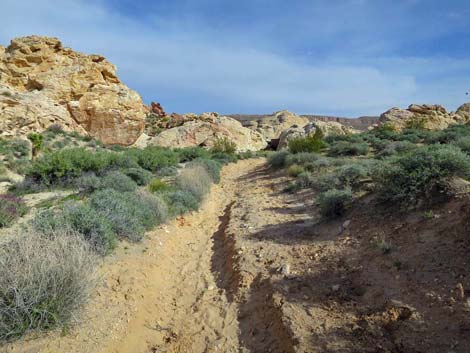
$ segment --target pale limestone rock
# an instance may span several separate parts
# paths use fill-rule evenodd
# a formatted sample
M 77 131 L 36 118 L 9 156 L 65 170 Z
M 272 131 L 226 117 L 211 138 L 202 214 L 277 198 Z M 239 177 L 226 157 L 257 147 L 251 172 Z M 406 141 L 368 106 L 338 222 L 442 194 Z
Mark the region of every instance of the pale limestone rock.
M 62 125 L 65 130 L 76 131 L 83 134 L 87 133 L 93 137 L 101 139 L 106 144 L 130 145 L 136 141 L 144 130 L 145 108 L 139 95 L 120 82 L 116 75 L 116 67 L 100 55 L 85 55 L 64 47 L 57 38 L 30 36 L 14 39 L 7 48 L 0 47 L 0 122 L 0 132 L 5 135 L 23 135 L 33 131 L 40 132 L 52 124 Z M 11 93 L 2 93 L 2 89 Z

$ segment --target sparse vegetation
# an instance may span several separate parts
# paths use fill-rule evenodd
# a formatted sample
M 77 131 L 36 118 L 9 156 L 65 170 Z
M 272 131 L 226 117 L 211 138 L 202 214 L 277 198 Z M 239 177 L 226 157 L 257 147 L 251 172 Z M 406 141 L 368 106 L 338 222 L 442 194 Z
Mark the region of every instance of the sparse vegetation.
M 23 200 L 13 195 L 5 194 L 7 195 L 0 195 L 0 228 L 9 226 L 18 218 L 24 215 L 28 210 Z
M 289 141 L 288 146 L 290 152 L 296 154 L 296 153 L 311 152 L 319 152 L 327 146 L 323 140 L 324 135 L 321 129 L 317 129 L 313 134 L 310 134 L 304 137 L 296 137 Z
M 327 218 L 335 218 L 342 215 L 346 211 L 347 207 L 351 202 L 353 198 L 352 193 L 350 189 L 336 190 L 338 189 L 333 189 L 326 191 L 319 194 L 316 200 L 318 206 L 320 210 L 321 215 Z

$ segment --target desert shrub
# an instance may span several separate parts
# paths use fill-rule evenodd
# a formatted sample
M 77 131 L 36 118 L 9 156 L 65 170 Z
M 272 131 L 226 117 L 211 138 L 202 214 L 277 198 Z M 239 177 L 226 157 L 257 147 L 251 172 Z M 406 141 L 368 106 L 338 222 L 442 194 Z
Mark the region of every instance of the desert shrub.
M 249 150 L 247 151 L 246 151 L 238 153 L 238 158 L 242 160 L 247 159 L 253 158 L 256 157 L 256 152 L 254 152 L 250 150 Z
M 193 194 L 187 191 L 179 190 L 175 190 L 167 192 L 163 195 L 169 206 L 169 210 L 172 215 L 181 215 L 193 210 L 197 210 L 199 207 L 199 201 L 195 198 Z
M 38 233 L 44 236 L 52 236 L 58 232 L 65 231 L 75 234 L 79 234 L 85 241 L 87 241 L 92 249 L 101 255 L 105 255 L 111 252 L 116 246 L 116 234 L 108 220 L 98 213 L 88 205 L 80 202 L 70 201 L 63 205 L 62 209 L 48 209 L 38 213 L 31 223 L 32 228 Z
M 32 150 L 33 156 L 36 156 L 41 149 L 43 148 L 44 144 L 44 136 L 40 134 L 36 133 L 31 133 L 27 136 L 30 141 L 31 141 L 32 145 Z
M 309 172 L 301 172 L 297 177 L 295 181 L 295 185 L 297 189 L 303 189 L 308 188 L 313 186 L 316 180 L 313 175 Z
M 327 155 L 334 156 L 352 156 L 365 155 L 369 152 L 369 147 L 366 142 L 350 143 L 346 141 L 341 141 L 331 144 Z
M 177 175 L 178 171 L 178 168 L 174 166 L 170 166 L 166 167 L 163 167 L 158 169 L 156 173 L 157 175 L 161 177 L 164 176 L 173 176 Z
M 69 148 L 44 154 L 43 156 L 35 161 L 27 175 L 34 180 L 47 184 L 56 183 L 63 180 L 76 178 L 87 172 L 93 172 L 97 174 L 101 174 L 108 170 L 115 168 L 130 167 L 137 167 L 136 163 L 126 155 L 107 151 L 90 151 L 83 148 Z
M 194 165 L 183 169 L 176 179 L 176 186 L 181 190 L 190 192 L 200 203 L 204 197 L 210 190 L 212 182 L 212 178 L 204 167 L 200 165 Z
M 223 152 L 216 152 L 211 154 L 211 159 L 220 163 L 225 164 L 236 162 L 238 160 L 238 156 L 235 154 L 231 154 Z
M 90 196 L 90 206 L 110 223 L 114 232 L 120 236 L 128 239 L 134 242 L 140 241 L 143 237 L 145 232 L 145 228 L 140 217 L 142 211 L 138 209 L 139 205 L 135 199 L 135 194 L 128 192 L 119 192 L 113 189 L 101 189 Z
M 148 185 L 148 187 L 149 191 L 153 193 L 160 192 L 164 191 L 169 189 L 169 185 L 160 179 L 158 178 L 153 178 Z
M 332 134 L 325 137 L 324 140 L 326 143 L 331 144 L 340 141 L 346 141 L 352 143 L 360 142 L 364 142 L 363 138 L 364 138 L 363 134 L 345 134 L 341 135 L 337 134 Z
M 22 199 L 10 194 L 0 195 L 0 228 L 9 226 L 17 219 L 22 216 L 26 214 L 28 209 L 23 200 Z
M 311 186 L 315 188 L 316 190 L 324 192 L 325 191 L 332 189 L 337 189 L 341 188 L 342 184 L 337 174 L 333 172 L 328 172 L 330 173 L 326 173 L 318 175 L 313 181 Z
M 122 172 L 123 173 L 127 176 L 131 178 L 137 185 L 142 186 L 147 185 L 153 177 L 152 173 L 144 169 L 140 168 L 129 168 L 127 169 L 123 169 Z
M 149 146 L 143 149 L 134 148 L 128 149 L 122 153 L 130 159 L 135 161 L 141 168 L 154 172 L 163 167 L 173 166 L 177 165 L 179 161 L 179 157 L 178 152 L 168 149 L 156 146 Z
M 136 190 L 137 186 L 136 182 L 128 176 L 116 170 L 117 171 L 112 171 L 106 174 L 102 181 L 102 187 L 112 189 L 123 192 L 127 192 Z
M 2 175 L 6 173 L 6 168 L 4 162 L 0 160 L 0 175 Z
M 354 189 L 360 185 L 360 181 L 365 178 L 369 176 L 369 171 L 367 167 L 359 163 L 354 163 L 356 164 L 351 164 L 342 166 L 338 168 L 335 172 L 340 183 L 341 187 L 348 187 Z
M 467 153 L 470 153 L 470 136 L 463 136 L 461 137 L 460 137 L 453 142 L 453 144 L 460 148 L 463 151 Z
M 220 162 L 208 159 L 196 159 L 189 163 L 188 163 L 187 167 L 200 166 L 201 166 L 207 171 L 211 178 L 214 183 L 219 183 L 220 181 L 220 173 L 222 166 Z
M 288 146 L 289 150 L 294 154 L 304 152 L 319 152 L 326 147 L 326 143 L 323 140 L 323 134 L 320 129 L 317 129 L 314 134 L 311 134 L 304 137 L 296 137 L 289 141 Z
M 378 157 L 387 157 L 408 152 L 416 148 L 415 144 L 408 141 L 392 141 L 394 142 L 390 142 L 383 147 L 377 154 Z
M 155 225 L 166 219 L 167 215 L 167 208 L 160 197 L 144 192 L 121 192 L 111 189 L 105 189 L 95 192 L 90 198 L 90 206 L 110 223 L 115 233 L 134 242 L 141 240 L 143 238 L 145 230 L 149 230 Z
M 84 192 L 89 193 L 93 192 L 101 188 L 102 186 L 102 182 L 100 178 L 96 176 L 96 174 L 92 172 L 89 172 L 77 178 L 74 183 L 77 188 L 78 188 L 80 192 Z
M 289 154 L 287 151 L 281 151 L 277 152 L 274 152 L 268 155 L 268 164 L 273 168 L 277 169 L 281 169 L 285 167 L 286 163 L 286 159 Z
M 52 124 L 46 129 L 45 133 L 49 133 L 48 132 L 54 135 L 64 134 L 65 132 L 62 126 L 63 125 L 57 124 Z
M 395 129 L 392 125 L 386 124 L 385 124 L 378 127 L 371 131 L 369 133 L 383 140 L 396 140 L 399 135 L 400 135 Z
M 9 242 L 0 247 L 0 339 L 7 340 L 18 337 L 30 330 L 44 330 L 67 324 L 76 309 L 85 301 L 93 276 L 93 257 L 90 253 L 86 244 L 77 236 L 70 235 L 60 232 L 51 237 L 43 237 L 31 233 L 16 237 Z
M 211 152 L 214 153 L 220 153 L 233 154 L 235 153 L 237 148 L 236 143 L 230 140 L 226 137 L 222 137 L 220 138 L 216 138 L 216 139 L 212 148 L 211 147 Z
M 321 215 L 325 217 L 330 219 L 335 218 L 342 215 L 346 211 L 347 207 L 351 202 L 353 198 L 352 193 L 350 189 L 345 189 L 341 190 L 335 189 L 330 190 L 326 191 L 319 194 L 316 199 L 316 202 L 320 210 Z
M 295 164 L 292 165 L 291 164 L 287 170 L 288 175 L 292 177 L 296 177 L 305 171 L 303 167 L 299 165 Z
M 290 154 L 288 155 L 285 160 L 285 166 L 289 166 L 294 164 L 304 166 L 307 164 L 315 162 L 319 157 L 320 159 L 320 155 L 316 153 L 306 152 L 300 152 L 302 153 Z
M 179 156 L 179 161 L 185 163 L 183 162 L 188 162 L 198 158 L 210 158 L 210 154 L 207 150 L 200 147 L 188 147 L 186 148 L 178 149 L 177 152 Z
M 395 201 L 407 203 L 413 205 L 429 191 L 435 186 L 439 186 L 445 178 L 453 176 L 468 178 L 470 174 L 470 157 L 455 146 L 449 145 L 437 145 L 417 149 L 410 153 L 394 158 L 387 163 L 380 164 L 373 173 L 381 198 L 387 201 Z

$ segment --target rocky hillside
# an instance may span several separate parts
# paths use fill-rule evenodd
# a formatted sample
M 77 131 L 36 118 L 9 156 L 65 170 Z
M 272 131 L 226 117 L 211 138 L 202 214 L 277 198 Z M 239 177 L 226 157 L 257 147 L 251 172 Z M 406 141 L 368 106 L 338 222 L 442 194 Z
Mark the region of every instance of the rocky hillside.
M 63 46 L 59 39 L 36 36 L 29 36 L 12 40 L 9 46 L 5 48 L 0 46 L 0 136 L 19 136 L 34 132 L 39 132 L 54 124 L 62 126 L 64 130 L 87 134 L 108 144 L 130 145 L 142 134 L 144 127 L 145 110 L 141 98 L 137 93 L 121 83 L 116 74 L 116 67 L 107 61 L 103 56 L 81 54 Z

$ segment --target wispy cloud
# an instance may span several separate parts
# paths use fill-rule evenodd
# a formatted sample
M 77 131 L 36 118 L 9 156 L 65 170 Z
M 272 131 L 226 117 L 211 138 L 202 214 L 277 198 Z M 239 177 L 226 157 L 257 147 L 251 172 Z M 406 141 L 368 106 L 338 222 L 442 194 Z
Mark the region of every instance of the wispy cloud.
M 102 53 L 118 66 L 120 76 L 124 82 L 141 93 L 146 101 L 158 100 L 170 111 L 208 111 L 257 113 L 288 109 L 298 112 L 354 116 L 366 114 L 377 114 L 393 106 L 404 106 L 414 102 L 432 102 L 444 104 L 452 109 L 461 103 L 470 85 L 464 77 L 470 77 L 470 66 L 467 60 L 442 53 L 424 56 L 400 52 L 404 33 L 413 27 L 407 12 L 417 1 L 398 1 L 395 7 L 385 6 L 386 2 L 361 0 L 337 1 L 335 6 L 325 6 L 326 1 L 300 1 L 289 8 L 279 2 L 279 7 L 269 6 L 266 0 L 253 0 L 250 7 L 244 0 L 237 4 L 253 11 L 243 16 L 239 8 L 225 13 L 223 8 L 217 8 L 213 0 L 195 1 L 176 1 L 182 8 L 175 8 L 172 2 L 163 3 L 164 7 L 152 7 L 150 1 L 145 15 L 139 16 L 131 2 L 120 2 L 121 8 L 115 2 L 76 0 L 48 1 L 44 0 L 24 1 L 2 0 L 0 11 L 3 15 L 0 31 L 0 43 L 5 44 L 13 37 L 31 34 L 57 36 L 67 45 L 84 52 Z M 421 41 L 437 36 L 450 34 L 446 28 L 430 33 L 421 28 L 414 33 Z M 389 10 L 387 17 L 377 18 L 378 2 Z M 207 9 L 212 9 L 218 17 L 212 21 Z M 272 17 L 283 10 L 283 17 Z M 388 28 L 395 21 L 395 31 Z M 336 11 L 334 17 L 327 11 Z M 167 13 L 158 12 L 164 8 Z

